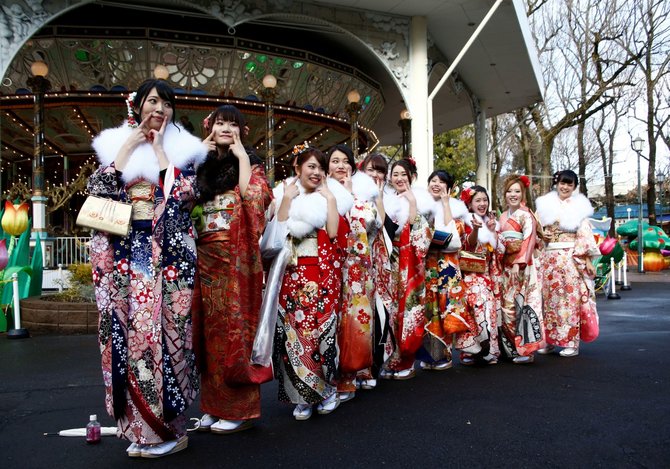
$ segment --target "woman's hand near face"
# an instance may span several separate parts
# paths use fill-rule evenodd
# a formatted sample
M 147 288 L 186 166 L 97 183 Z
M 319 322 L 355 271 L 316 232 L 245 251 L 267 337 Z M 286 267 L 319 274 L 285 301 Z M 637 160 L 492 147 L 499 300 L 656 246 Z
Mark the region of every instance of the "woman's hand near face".
M 299 194 L 299 190 L 297 186 L 298 177 L 295 177 L 291 182 L 287 184 L 286 181 L 282 181 L 284 191 L 282 199 L 277 213 L 278 221 L 286 221 L 288 217 L 289 210 L 292 202 Z
M 147 131 L 147 124 L 151 117 L 149 114 L 138 126 L 134 128 L 120 149 L 114 161 L 115 167 L 118 171 L 123 171 L 127 163 L 130 156 L 137 147 L 139 145 L 146 142 L 148 138 Z
M 328 186 L 325 178 L 323 178 L 321 183 L 317 189 L 316 190 L 316 191 L 329 201 L 334 199 L 334 197 Z
M 348 192 L 353 193 L 352 176 L 352 171 L 351 167 L 347 165 L 346 176 L 345 175 L 341 181 L 340 181 L 342 185 L 346 188 Z
M 203 141 L 203 143 L 207 146 L 208 150 L 208 152 L 216 151 L 216 144 L 213 139 L 214 139 L 214 130 L 212 130 L 212 131 Z
M 493 232 L 495 231 L 496 227 L 496 220 L 495 216 L 493 212 L 489 212 L 487 222 L 486 220 L 486 225 L 489 230 Z
M 233 136 L 233 144 L 229 146 L 229 150 L 237 159 L 241 161 L 245 158 L 248 160 L 248 155 L 241 141 L 239 128 L 235 130 L 234 129 L 232 134 Z
M 159 130 L 150 129 L 147 137 L 151 143 L 157 158 L 161 170 L 166 169 L 169 165 L 169 161 L 164 151 L 163 144 L 163 139 L 168 119 L 163 119 L 161 126 Z

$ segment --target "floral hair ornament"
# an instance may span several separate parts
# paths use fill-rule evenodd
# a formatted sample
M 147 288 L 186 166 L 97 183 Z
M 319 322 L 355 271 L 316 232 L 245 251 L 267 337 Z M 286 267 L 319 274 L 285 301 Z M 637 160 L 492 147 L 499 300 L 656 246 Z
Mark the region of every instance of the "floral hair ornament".
M 214 112 L 215 111 L 213 111 L 204 118 L 202 122 L 203 128 L 204 128 L 206 132 L 210 132 L 211 126 L 210 128 L 211 124 L 210 121 Z
M 414 167 L 415 169 L 417 166 L 416 161 L 412 158 L 414 157 L 408 156 L 407 159 Z
M 128 95 L 126 101 L 128 117 L 128 126 L 135 129 L 138 125 L 134 115 L 134 110 L 135 105 L 134 101 L 136 97 L 137 93 L 133 92 Z
M 467 205 L 469 205 L 471 201 L 473 195 L 473 191 L 471 187 L 466 187 L 465 189 L 464 187 L 460 194 L 460 199 Z
M 521 175 L 519 178 L 519 179 L 526 188 L 530 187 L 530 181 L 529 177 L 525 175 Z
M 297 156 L 306 151 L 309 147 L 309 142 L 305 141 L 301 144 L 296 145 L 293 147 L 292 154 L 293 156 Z

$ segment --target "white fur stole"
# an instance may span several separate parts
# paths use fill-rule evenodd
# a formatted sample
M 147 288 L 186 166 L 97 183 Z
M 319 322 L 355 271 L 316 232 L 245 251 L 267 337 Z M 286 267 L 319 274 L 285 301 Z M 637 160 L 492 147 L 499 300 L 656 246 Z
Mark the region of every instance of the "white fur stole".
M 327 218 L 327 201 L 320 193 L 316 192 L 307 193 L 298 179 L 297 186 L 299 190 L 299 194 L 291 203 L 288 219 L 286 222 L 289 233 L 296 238 L 303 238 L 314 230 L 322 228 L 325 226 Z M 336 200 L 338 213 L 343 216 L 350 210 L 353 205 L 354 200 L 352 195 L 337 181 L 331 178 L 326 179 L 329 188 Z M 284 184 L 280 183 L 274 188 L 273 193 L 276 201 L 276 211 L 278 211 L 280 206 L 284 191 Z M 287 178 L 286 184 L 291 183 L 294 178 Z
M 370 176 L 359 170 L 352 177 L 352 190 L 354 195 L 360 200 L 368 202 L 375 200 L 379 192 L 378 188 L 374 180 Z
M 190 164 L 198 165 L 205 160 L 208 150 L 201 140 L 191 134 L 178 124 L 176 128 L 172 123 L 167 123 L 163 139 L 163 147 L 168 160 L 178 169 L 183 169 Z M 122 172 L 122 179 L 125 184 L 138 179 L 143 179 L 155 184 L 159 183 L 160 169 L 159 164 L 151 143 L 146 142 L 137 146 L 130 156 L 126 165 Z M 101 164 L 107 166 L 112 164 L 122 146 L 134 130 L 125 123 L 120 127 L 104 130 L 93 140 L 92 145 Z
M 570 232 L 576 232 L 583 220 L 593 215 L 594 211 L 590 201 L 583 194 L 575 192 L 565 201 L 561 201 L 557 192 L 554 190 L 536 199 L 536 212 L 542 226 L 548 226 L 558 221 L 560 229 Z
M 487 226 L 488 216 L 481 217 L 479 214 L 471 214 L 473 218 L 482 223 L 482 226 L 478 230 L 478 242 L 483 245 L 489 244 L 494 250 L 497 246 L 497 237 L 496 233 L 501 228 L 497 220 L 496 225 L 495 232 L 489 230 Z
M 454 228 L 451 222 L 448 227 L 444 222 L 444 209 L 442 205 L 442 201 L 440 199 L 436 200 L 431 197 L 432 202 L 431 209 L 431 213 L 433 220 L 433 225 L 436 230 L 452 232 Z M 453 220 L 461 220 L 468 225 L 471 226 L 471 215 L 466 206 L 461 200 L 451 197 L 449 199 L 449 204 Z

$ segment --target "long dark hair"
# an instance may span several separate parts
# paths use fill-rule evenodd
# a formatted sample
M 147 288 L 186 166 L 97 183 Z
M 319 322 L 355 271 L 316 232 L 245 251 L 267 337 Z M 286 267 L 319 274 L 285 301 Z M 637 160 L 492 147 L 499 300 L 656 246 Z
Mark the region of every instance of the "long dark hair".
M 571 184 L 575 186 L 575 189 L 578 185 L 578 176 L 574 171 L 570 170 L 564 170 L 554 173 L 552 181 L 553 185 L 558 185 L 559 181 L 560 182 Z
M 368 165 L 372 164 L 373 169 L 384 173 L 384 179 L 386 179 L 388 170 L 388 163 L 385 157 L 381 154 L 377 153 L 373 153 L 365 157 L 360 166 L 361 170 L 365 171 Z
M 442 182 L 446 184 L 448 190 L 451 190 L 453 187 L 455 179 L 451 174 L 444 170 L 434 170 L 429 176 L 427 180 L 428 184 L 436 175 Z
M 233 190 L 239 183 L 239 162 L 236 156 L 229 150 L 224 154 L 220 156 L 217 149 L 209 152 L 204 163 L 197 168 L 197 183 L 200 189 L 199 203 L 210 201 L 218 194 Z M 218 118 L 226 122 L 236 122 L 240 128 L 240 138 L 243 142 L 246 121 L 243 115 L 234 105 L 222 105 L 210 114 L 205 123 L 205 130 L 208 135 L 214 123 Z M 251 165 L 261 164 L 262 160 L 257 156 L 252 148 L 245 145 L 245 149 L 249 157 Z
M 173 111 L 171 120 L 172 124 L 175 124 L 176 112 L 176 106 L 174 90 L 172 88 L 165 80 L 157 79 L 147 79 L 138 87 L 134 101 L 133 116 L 138 124 L 142 121 L 140 114 L 143 106 L 151 90 L 155 88 L 160 98 L 170 103 Z
M 414 162 L 410 159 L 402 158 L 404 159 L 397 160 L 392 164 L 391 169 L 391 174 L 395 167 L 399 166 L 403 168 L 408 176 L 410 186 L 413 182 L 417 175 L 417 168 Z
M 328 166 L 332 156 L 334 152 L 338 151 L 342 153 L 347 157 L 347 161 L 351 168 L 351 173 L 352 175 L 356 173 L 357 169 L 354 156 L 352 151 L 347 145 L 343 144 L 337 144 L 332 147 L 328 150 L 327 157 Z M 329 173 L 329 166 L 324 170 Z
M 472 213 L 474 213 L 471 207 L 471 203 L 474 198 L 477 194 L 482 193 L 486 196 L 488 203 L 487 212 L 491 203 L 490 198 L 488 194 L 486 189 L 482 186 L 478 185 L 473 186 L 469 188 L 469 192 L 470 191 L 468 200 L 467 205 L 468 210 Z

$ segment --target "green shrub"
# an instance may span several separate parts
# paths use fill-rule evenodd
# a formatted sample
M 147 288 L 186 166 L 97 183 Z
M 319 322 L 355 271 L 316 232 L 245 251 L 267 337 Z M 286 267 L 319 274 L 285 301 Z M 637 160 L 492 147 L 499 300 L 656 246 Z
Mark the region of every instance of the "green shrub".
M 51 301 L 81 303 L 90 303 L 95 302 L 94 288 L 92 278 L 92 268 L 90 263 L 80 263 L 78 264 L 71 264 L 68 268 L 70 275 L 69 285 L 60 292 L 44 297 L 44 299 Z

